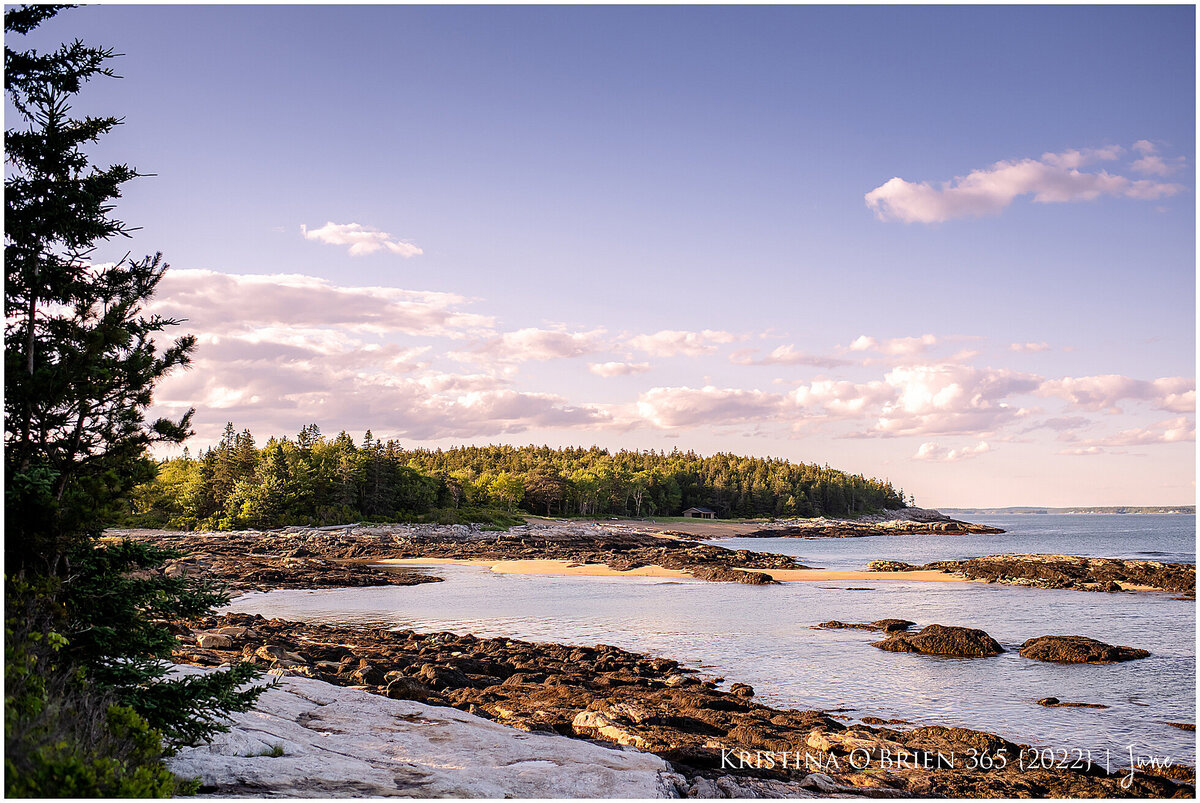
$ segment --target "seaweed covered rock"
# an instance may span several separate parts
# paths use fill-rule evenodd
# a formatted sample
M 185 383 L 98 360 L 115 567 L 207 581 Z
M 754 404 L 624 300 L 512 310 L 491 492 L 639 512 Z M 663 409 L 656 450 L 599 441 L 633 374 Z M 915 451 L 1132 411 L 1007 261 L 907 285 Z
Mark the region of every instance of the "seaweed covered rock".
M 1026 640 L 1018 653 L 1023 657 L 1042 661 L 1064 663 L 1085 663 L 1098 664 L 1122 662 L 1147 657 L 1151 654 L 1147 650 L 1121 646 L 1111 645 L 1091 638 L 1080 636 L 1062 636 L 1049 635 Z
M 909 620 L 888 618 L 866 623 L 848 623 L 835 620 L 821 623 L 817 627 L 823 629 L 860 629 L 874 631 L 880 631 L 889 633 L 906 631 L 916 623 Z
M 883 650 L 897 652 L 908 652 L 949 657 L 968 658 L 993 656 L 1004 652 L 1003 648 L 983 630 L 934 624 L 926 627 L 916 634 L 897 632 L 882 641 L 871 645 Z

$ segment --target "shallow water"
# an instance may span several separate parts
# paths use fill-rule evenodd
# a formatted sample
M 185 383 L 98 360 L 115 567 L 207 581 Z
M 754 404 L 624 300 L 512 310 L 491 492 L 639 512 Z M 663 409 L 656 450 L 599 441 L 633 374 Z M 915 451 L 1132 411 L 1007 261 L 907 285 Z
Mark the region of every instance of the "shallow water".
M 1165 723 L 1195 721 L 1195 606 L 1165 594 L 1109 594 L 964 583 L 892 581 L 793 583 L 769 587 L 646 578 L 567 577 L 494 574 L 482 567 L 440 566 L 430 570 L 447 581 L 419 586 L 257 593 L 237 598 L 228 609 L 327 624 L 394 627 L 585 644 L 603 643 L 674 658 L 711 674 L 754 685 L 759 701 L 780 707 L 847 709 L 849 717 L 875 716 L 983 729 L 1019 742 L 1062 748 L 1090 749 L 1097 761 L 1109 750 L 1115 767 L 1129 748 L 1194 764 L 1194 736 Z M 831 619 L 862 622 L 888 617 L 983 628 L 1011 652 L 986 659 L 950 659 L 880 651 L 869 645 L 881 636 L 866 631 L 813 629 L 812 625 Z M 1055 665 L 1020 658 L 1015 651 L 1025 639 L 1048 634 L 1077 634 L 1152 651 L 1150 658 L 1116 665 Z M 826 566 L 855 569 L 871 558 L 939 553 L 913 562 L 950 557 L 931 541 L 965 536 L 907 536 L 882 539 L 831 539 L 817 543 Z M 1034 702 L 1049 695 L 1067 701 L 1105 704 L 1109 709 L 1044 708 Z M 988 549 L 971 554 L 1017 551 L 1087 553 L 1069 549 L 1064 535 L 1052 546 Z M 1023 522 L 1040 516 L 1012 516 L 1013 539 L 1035 539 Z M 862 541 L 894 541 L 895 550 L 865 557 Z M 767 540 L 809 547 L 817 542 L 792 539 L 746 539 L 768 552 Z M 1176 555 L 1185 553 L 1176 533 L 1168 546 Z M 840 556 L 837 548 L 851 548 L 852 557 Z

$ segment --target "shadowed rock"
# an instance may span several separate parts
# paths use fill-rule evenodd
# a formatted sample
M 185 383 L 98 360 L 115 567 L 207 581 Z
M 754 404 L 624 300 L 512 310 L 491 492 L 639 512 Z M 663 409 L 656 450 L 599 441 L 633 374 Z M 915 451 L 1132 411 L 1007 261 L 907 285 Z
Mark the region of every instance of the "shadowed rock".
M 687 782 L 675 792 L 692 796 L 721 793 L 733 797 L 801 797 L 813 793 L 799 786 L 815 769 L 795 764 L 795 755 L 816 754 L 833 795 L 975 798 L 1022 797 L 1191 797 L 1193 788 L 1139 771 L 1130 789 L 1121 787 L 1123 776 L 1064 768 L 1030 770 L 994 761 L 990 770 L 958 761 L 951 766 L 925 766 L 919 758 L 934 753 L 1015 757 L 1019 747 L 997 735 L 940 725 L 898 730 L 887 719 L 846 725 L 829 712 L 782 710 L 756 702 L 742 683 L 720 691 L 717 683 L 670 659 L 628 652 L 610 645 L 567 645 L 453 634 L 338 627 L 271 620 L 247 614 L 226 614 L 193 622 L 200 635 L 238 626 L 256 634 L 239 653 L 279 675 L 317 678 L 339 685 L 363 686 L 398 703 L 425 695 L 429 703 L 451 706 L 524 730 L 587 738 L 652 751 L 671 761 Z M 176 657 L 203 663 L 218 663 L 239 658 L 237 650 L 204 650 L 195 645 L 199 635 L 188 633 Z M 905 757 L 906 764 L 877 775 L 848 770 L 849 755 Z M 790 766 L 755 767 L 758 750 L 794 756 Z M 727 757 L 747 755 L 748 766 L 731 770 Z M 260 762 L 280 762 L 282 758 L 260 758 Z M 596 787 L 611 797 L 611 787 Z
M 1164 563 L 1155 561 L 1038 554 L 1018 555 L 996 555 L 960 560 L 932 562 L 920 568 L 927 570 L 939 570 L 989 582 L 1047 588 L 1065 588 L 1106 592 L 1128 591 L 1130 586 L 1195 595 L 1195 566 L 1190 564 Z
M 1094 639 L 1080 636 L 1059 636 L 1047 635 L 1028 640 L 1022 646 L 1019 653 L 1022 657 L 1043 661 L 1065 663 L 1089 663 L 1098 664 L 1122 662 L 1148 657 L 1150 653 L 1146 650 L 1122 646 L 1111 645 Z
M 898 652 L 912 652 L 922 654 L 964 658 L 993 656 L 1004 652 L 1003 648 L 983 630 L 934 624 L 926 627 L 916 634 L 902 633 L 895 633 L 885 640 L 871 645 L 883 650 Z
M 1048 697 L 1037 700 L 1037 704 L 1046 707 L 1068 707 L 1081 708 L 1104 709 L 1110 708 L 1106 705 L 1075 702 L 1062 702 L 1056 697 Z
M 889 633 L 906 631 L 916 623 L 909 620 L 890 618 L 878 620 L 870 623 L 846 623 L 835 620 L 821 623 L 816 627 L 826 629 L 860 629 L 872 631 L 879 631 Z

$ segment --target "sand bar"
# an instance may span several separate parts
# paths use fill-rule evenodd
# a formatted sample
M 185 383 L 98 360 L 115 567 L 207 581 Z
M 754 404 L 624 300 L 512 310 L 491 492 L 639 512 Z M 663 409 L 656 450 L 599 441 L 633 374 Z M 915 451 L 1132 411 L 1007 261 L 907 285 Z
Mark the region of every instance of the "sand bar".
M 629 571 L 618 571 L 602 564 L 577 564 L 566 560 L 542 559 L 508 560 L 425 558 L 407 559 L 383 559 L 372 561 L 372 565 L 417 566 L 444 565 L 464 565 L 487 566 L 494 572 L 503 574 L 566 575 L 618 577 L 625 576 L 640 577 L 691 578 L 691 574 L 685 570 L 669 569 L 654 565 L 640 567 Z M 880 580 L 936 582 L 973 582 L 966 578 L 939 571 L 882 572 L 859 570 L 789 569 L 775 570 L 739 569 L 745 571 L 760 571 L 781 582 L 834 581 L 876 581 Z

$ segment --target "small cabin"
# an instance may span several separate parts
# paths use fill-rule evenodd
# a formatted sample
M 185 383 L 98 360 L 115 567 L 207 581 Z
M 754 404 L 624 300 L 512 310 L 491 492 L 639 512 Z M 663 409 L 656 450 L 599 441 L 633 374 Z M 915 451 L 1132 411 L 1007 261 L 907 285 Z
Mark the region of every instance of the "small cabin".
M 685 517 L 692 518 L 715 519 L 716 515 L 715 511 L 702 507 L 692 507 L 683 511 L 682 515 Z

